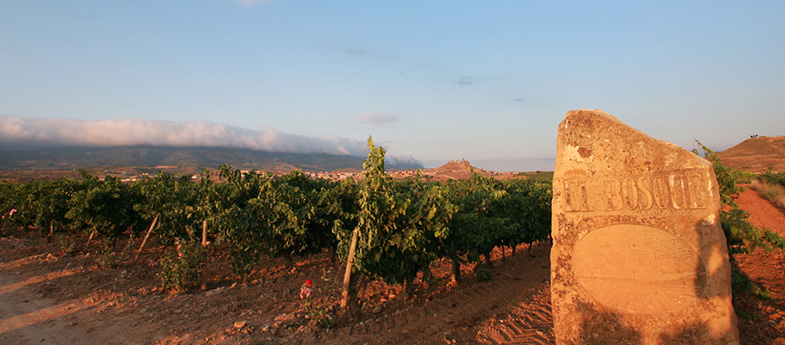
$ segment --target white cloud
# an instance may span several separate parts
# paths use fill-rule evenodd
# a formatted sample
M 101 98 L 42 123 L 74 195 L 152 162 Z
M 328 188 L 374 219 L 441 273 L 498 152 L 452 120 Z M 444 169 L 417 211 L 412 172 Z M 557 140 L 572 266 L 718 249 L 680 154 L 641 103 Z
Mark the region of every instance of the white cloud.
M 125 146 L 136 145 L 232 147 L 281 152 L 346 154 L 360 156 L 367 153 L 366 144 L 361 141 L 339 138 L 314 138 L 280 132 L 270 127 L 260 131 L 251 130 L 214 123 L 209 121 L 179 122 L 137 119 L 82 120 L 68 119 L 48 119 L 9 117 L 1 116 L 0 121 L 0 142 L 18 147 L 37 148 L 56 145 L 93 146 Z
M 210 121 L 180 122 L 140 119 L 83 120 L 71 119 L 47 119 L 0 116 L 0 142 L 3 148 L 33 149 L 57 146 L 133 146 L 140 145 L 194 147 L 219 147 L 242 148 L 264 151 L 300 153 L 321 153 L 365 157 L 368 153 L 367 143 L 363 141 L 335 137 L 331 138 L 320 138 L 303 136 L 281 132 L 271 127 L 259 131 L 219 124 Z M 389 156 L 390 162 L 410 162 L 414 159 L 409 156 Z

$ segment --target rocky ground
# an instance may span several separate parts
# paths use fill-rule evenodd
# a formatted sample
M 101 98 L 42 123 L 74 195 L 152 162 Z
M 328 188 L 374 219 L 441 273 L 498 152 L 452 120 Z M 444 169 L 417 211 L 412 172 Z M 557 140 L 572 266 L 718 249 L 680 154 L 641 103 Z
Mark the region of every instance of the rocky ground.
M 0 343 L 19 344 L 246 344 L 553 344 L 549 288 L 549 243 L 519 247 L 516 254 L 495 252 L 490 281 L 476 281 L 470 266 L 464 267 L 464 279 L 458 287 L 447 284 L 449 268 L 448 262 L 436 262 L 432 270 L 438 280 L 429 285 L 419 280 L 413 297 L 406 296 L 400 287 L 371 282 L 363 296 L 362 318 L 357 321 L 338 320 L 331 328 L 316 327 L 310 319 L 320 316 L 304 314 L 304 301 L 299 298 L 300 288 L 307 278 L 313 282 L 313 305 L 331 314 L 340 294 L 341 269 L 322 255 L 296 261 L 293 269 L 287 269 L 283 260 L 264 259 L 246 282 L 233 282 L 228 260 L 217 247 L 208 265 L 206 288 L 175 297 L 162 291 L 157 277 L 160 248 L 147 252 L 138 265 L 129 264 L 129 252 L 122 257 L 124 243 L 118 244 L 119 257 L 105 257 L 99 243 L 74 255 L 63 255 L 60 245 L 14 234 L 0 239 Z M 737 258 L 741 269 L 771 294 L 771 299 L 760 299 L 749 294 L 741 294 L 735 301 L 742 344 L 785 344 L 785 253 L 759 250 Z M 752 192 L 747 190 L 738 200 L 741 207 L 750 211 L 752 221 L 785 235 L 785 215 Z

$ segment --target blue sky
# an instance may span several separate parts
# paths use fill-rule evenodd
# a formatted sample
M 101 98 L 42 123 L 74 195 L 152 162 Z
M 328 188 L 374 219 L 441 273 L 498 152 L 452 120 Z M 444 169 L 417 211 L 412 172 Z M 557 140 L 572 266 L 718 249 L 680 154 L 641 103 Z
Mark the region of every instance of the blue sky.
M 0 118 L 0 134 L 12 139 L 10 117 L 31 126 L 60 119 L 95 125 L 114 120 L 165 121 L 187 124 L 176 128 L 195 128 L 190 123 L 205 123 L 264 133 L 282 133 L 285 137 L 364 142 L 370 134 L 393 155 L 410 155 L 430 166 L 465 157 L 478 167 L 500 171 L 552 170 L 557 127 L 567 111 L 582 108 L 601 109 L 652 136 L 692 149 L 695 138 L 716 149 L 725 149 L 753 135 L 785 135 L 785 2 L 781 1 L 653 1 L 573 2 L 551 1 L 188 1 L 0 1 Z

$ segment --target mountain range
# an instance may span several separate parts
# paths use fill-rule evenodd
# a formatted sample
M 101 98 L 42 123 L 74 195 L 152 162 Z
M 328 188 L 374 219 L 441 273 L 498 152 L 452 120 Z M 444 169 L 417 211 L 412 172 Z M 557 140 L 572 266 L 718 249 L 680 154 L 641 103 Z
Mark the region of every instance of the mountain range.
M 70 146 L 72 147 L 56 147 L 32 150 L 0 150 L 0 170 L 64 169 L 85 168 L 83 169 L 121 167 L 158 168 L 165 167 L 180 172 L 198 172 L 204 168 L 216 168 L 222 164 L 227 163 L 238 169 L 251 169 L 287 172 L 296 169 L 311 171 L 360 170 L 365 157 L 311 153 L 293 153 L 271 152 L 239 148 L 195 147 L 134 146 L 102 147 Z M 386 166 L 392 170 L 401 170 L 422 168 L 421 164 L 415 160 L 388 160 Z

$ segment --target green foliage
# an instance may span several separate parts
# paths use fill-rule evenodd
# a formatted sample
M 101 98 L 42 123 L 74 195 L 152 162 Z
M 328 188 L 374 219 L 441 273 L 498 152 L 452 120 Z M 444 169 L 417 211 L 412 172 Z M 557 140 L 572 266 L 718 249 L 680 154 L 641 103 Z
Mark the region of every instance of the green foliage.
M 207 250 L 196 241 L 183 241 L 178 243 L 177 253 L 169 253 L 161 259 L 161 271 L 159 275 L 164 289 L 169 290 L 177 294 L 185 294 L 192 288 L 197 286 L 201 283 L 207 256 Z
M 27 184 L 14 185 L 16 184 L 5 184 L 0 197 L 0 202 L 2 202 L 2 219 L 4 226 L 23 226 L 30 225 L 35 221 L 34 213 L 26 210 L 28 208 L 26 204 L 27 199 L 26 195 L 29 191 L 29 188 Z
M 254 171 L 244 174 L 228 165 L 221 165 L 220 176 L 228 181 L 222 186 L 216 204 L 216 217 L 219 230 L 219 236 L 218 240 L 227 244 L 229 248 L 234 273 L 243 278 L 251 272 L 254 264 L 262 253 L 265 236 L 265 230 L 275 221 L 272 210 L 277 200 L 267 198 L 271 192 L 272 186 L 269 175 L 263 174 L 258 174 Z
M 397 184 L 384 170 L 385 148 L 375 146 L 370 137 L 368 143 L 370 152 L 364 164 L 363 178 L 360 183 L 359 214 L 357 225 L 360 229 L 354 263 L 356 268 L 368 276 L 395 284 L 406 283 L 409 288 L 417 273 L 427 268 L 436 257 L 434 250 L 438 239 L 446 237 L 449 232 L 448 224 L 450 218 L 455 211 L 455 206 L 450 203 L 443 188 L 434 184 L 424 184 L 418 180 Z M 340 245 L 343 253 L 347 252 L 349 235 L 344 234 Z
M 442 255 L 457 261 L 459 252 L 467 252 L 468 259 L 479 263 L 481 255 L 489 255 L 495 246 L 501 245 L 509 229 L 506 225 L 507 219 L 503 217 L 503 201 L 508 197 L 498 181 L 483 177 L 475 173 L 470 179 L 453 181 L 449 185 L 451 202 L 457 206 L 457 211 L 453 216 L 450 223 L 451 234 L 442 243 Z
M 734 200 L 743 189 L 742 187 L 737 185 L 737 182 L 743 177 L 743 173 L 740 171 L 724 165 L 716 153 L 698 141 L 696 141 L 703 151 L 703 157 L 712 163 L 714 172 L 717 180 L 722 204 L 727 205 L 733 208 L 738 208 L 738 206 Z M 697 149 L 693 150 L 696 155 L 700 155 Z
M 750 291 L 755 295 L 763 299 L 769 299 L 771 296 L 769 292 L 762 289 L 750 279 L 747 275 L 743 273 L 737 265 L 732 265 L 731 278 L 731 283 L 734 291 Z
M 17 185 L 6 184 L 2 186 L 1 212 L 5 215 L 12 209 L 18 210 L 9 220 L 18 225 L 30 225 L 40 229 L 47 227 L 59 228 L 69 223 L 66 214 L 68 210 L 68 203 L 77 188 L 73 180 L 61 179 L 51 181 L 33 181 L 28 183 Z
M 113 241 L 109 238 L 104 238 L 103 254 L 103 258 L 102 263 L 104 267 L 117 268 L 121 264 L 124 259 L 122 253 L 119 253 L 114 250 L 114 245 Z
M 0 217 L 3 217 L 0 220 L 0 231 L 5 231 L 7 227 L 20 224 L 17 220 L 21 217 L 17 209 L 20 201 L 19 193 L 20 185 L 9 183 L 0 183 Z M 5 236 L 5 233 L 0 233 L 0 236 Z M 13 212 L 12 210 L 17 210 Z
M 744 189 L 736 184 L 739 179 L 743 178 L 744 174 L 737 170 L 723 164 L 715 152 L 698 142 L 704 152 L 704 157 L 712 163 L 719 187 L 722 204 L 729 206 L 730 210 L 720 212 L 721 223 L 727 239 L 729 251 L 731 255 L 739 253 L 748 253 L 759 247 L 770 251 L 776 248 L 785 251 L 785 239 L 768 229 L 761 230 L 748 221 L 749 214 L 745 211 L 740 209 L 734 199 Z M 697 150 L 693 152 L 698 154 Z
M 442 241 L 438 251 L 440 255 L 457 262 L 473 261 L 479 263 L 475 273 L 480 278 L 489 277 L 485 269 L 479 265 L 481 256 L 489 256 L 494 247 L 501 246 L 514 246 L 524 243 L 529 244 L 547 239 L 550 234 L 551 212 L 551 184 L 550 180 L 532 179 L 519 179 L 504 181 L 499 181 L 474 174 L 470 179 L 449 181 L 447 185 L 450 191 L 450 201 L 457 206 L 457 211 L 450 220 L 450 235 Z M 461 255 L 462 251 L 466 253 L 466 260 Z
M 57 224 L 60 225 L 67 223 L 66 215 L 68 208 L 68 202 L 76 189 L 71 180 L 59 179 L 54 181 L 36 181 L 30 184 L 31 188 L 28 194 L 28 205 L 30 206 L 35 218 L 34 225 L 43 227 Z
M 310 303 L 310 301 L 306 303 L 306 311 L 312 323 L 321 328 L 330 329 L 336 325 L 337 321 L 336 322 L 337 317 L 334 308 L 317 306 Z
M 523 177 L 528 179 L 547 180 L 552 180 L 553 178 L 554 172 L 552 171 L 539 171 L 539 170 L 535 172 L 523 172 L 518 174 L 519 177 Z
M 139 195 L 132 186 L 122 183 L 120 179 L 108 176 L 103 181 L 82 171 L 83 179 L 79 181 L 76 189 L 68 203 L 68 210 L 65 215 L 72 223 L 73 227 L 89 232 L 95 231 L 102 235 L 115 238 L 121 235 L 128 230 L 136 231 L 139 227 L 140 216 L 134 209 L 134 205 L 138 203 Z
M 204 208 L 199 208 L 200 202 L 206 197 L 209 180 L 203 180 L 201 184 L 194 183 L 187 175 L 177 178 L 173 175 L 162 171 L 155 178 L 147 178 L 135 184 L 142 198 L 139 203 L 135 204 L 134 208 L 146 222 L 151 222 L 157 215 L 158 221 L 154 232 L 164 244 L 170 245 L 179 239 L 190 239 L 196 237 L 193 229 L 197 229 L 205 218 Z
M 125 247 L 121 250 L 116 250 L 115 247 L 117 240 L 116 238 L 105 238 L 103 243 L 103 257 L 102 262 L 103 266 L 111 268 L 117 268 L 130 259 L 134 250 L 133 246 L 134 242 L 129 239 L 126 243 Z
M 529 244 L 547 239 L 550 235 L 551 221 L 552 181 L 540 179 L 515 179 L 502 182 L 501 186 L 506 192 L 499 208 L 501 215 L 506 221 L 505 225 L 507 229 L 505 238 L 500 239 L 500 243 L 511 246 L 516 246 L 520 244 Z
M 76 244 L 76 238 L 72 235 L 61 234 L 57 236 L 57 242 L 63 254 L 71 254 L 74 252 Z
M 771 251 L 775 249 L 785 250 L 785 240 L 776 233 L 767 228 L 761 229 L 748 221 L 749 213 L 743 210 L 737 208 L 733 208 L 728 211 L 721 211 L 720 214 L 721 223 L 727 239 L 729 252 L 731 255 L 736 254 L 746 254 L 751 252 L 760 247 L 767 251 Z
M 777 184 L 785 187 L 785 172 L 779 172 L 767 171 L 769 172 L 762 173 L 757 176 L 758 178 L 767 182 L 771 184 Z
M 114 252 L 112 243 L 122 235 L 136 236 L 158 218 L 153 234 L 164 245 L 196 242 L 203 221 L 208 221 L 217 241 L 228 248 L 233 272 L 242 278 L 247 277 L 262 254 L 289 259 L 334 248 L 345 260 L 353 229 L 360 229 L 354 268 L 372 278 L 409 287 L 419 272 L 430 283 L 438 282 L 427 269 L 434 259 L 448 257 L 456 262 L 479 261 L 480 256 L 489 254 L 494 247 L 539 241 L 548 238 L 550 222 L 550 182 L 546 180 L 518 180 L 502 182 L 477 175 L 468 180 L 443 183 L 424 182 L 421 177 L 400 181 L 394 180 L 385 173 L 384 148 L 376 147 L 369 137 L 369 155 L 364 164 L 363 177 L 358 183 L 351 179 L 339 183 L 313 179 L 297 170 L 276 179 L 268 173 L 242 172 L 227 165 L 221 165 L 219 176 L 226 183 L 213 183 L 205 171 L 200 182 L 162 172 L 137 182 L 126 183 L 110 176 L 102 180 L 83 171 L 81 180 L 37 181 L 19 184 L 0 184 L 0 213 L 15 208 L 19 211 L 4 223 L 42 227 L 53 226 L 68 235 L 58 237 L 64 253 L 74 251 L 74 231 L 95 232 L 105 238 L 104 264 L 112 268 L 124 260 L 128 251 Z M 183 259 L 190 246 L 183 246 L 177 257 L 163 257 L 161 278 L 167 288 L 184 291 L 189 259 Z M 480 276 L 489 276 L 483 267 L 478 270 Z
M 333 225 L 328 219 L 315 219 L 315 215 L 319 214 L 335 218 L 341 216 L 338 212 L 330 209 L 338 199 L 330 199 L 331 194 L 325 191 L 331 187 L 328 183 L 314 180 L 298 171 L 294 171 L 276 180 L 269 175 L 252 172 L 244 174 L 226 165 L 221 167 L 221 177 L 227 179 L 227 185 L 220 191 L 215 214 L 220 232 L 219 239 L 227 243 L 230 249 L 234 271 L 238 276 L 243 277 L 250 273 L 260 254 L 265 253 L 273 257 L 284 257 L 290 260 L 294 256 L 302 256 L 318 252 L 326 247 L 335 245 L 335 238 L 331 232 Z
M 274 181 L 268 197 L 275 197 L 277 203 L 273 206 L 278 222 L 271 224 L 269 232 L 265 237 L 265 251 L 273 257 L 282 256 L 288 258 L 316 253 L 335 242 L 330 226 L 314 218 L 320 197 L 320 192 L 327 184 L 310 178 L 298 170 L 295 170 Z
M 0 215 L 7 215 L 10 210 L 16 207 L 16 203 L 18 198 L 16 197 L 17 191 L 19 185 L 11 183 L 0 183 Z
M 317 327 L 330 329 L 336 325 L 336 315 L 333 308 L 321 306 L 313 300 L 318 290 L 313 286 L 309 278 L 301 287 L 300 293 L 300 297 L 303 301 L 303 305 L 306 313 L 311 323 L 316 325 Z
M 491 276 L 487 269 L 485 265 L 483 265 L 478 262 L 474 269 L 475 277 L 478 281 L 487 281 L 491 279 Z
M 330 229 L 333 237 L 329 244 L 328 248 L 334 248 L 337 252 L 340 243 L 345 245 L 339 249 L 348 250 L 348 244 L 351 239 L 351 231 L 358 226 L 360 209 L 359 198 L 359 187 L 353 179 L 348 179 L 338 184 L 331 184 L 330 188 L 322 189 L 319 197 L 319 201 L 315 217 L 318 226 Z M 342 256 L 345 257 L 346 253 Z

